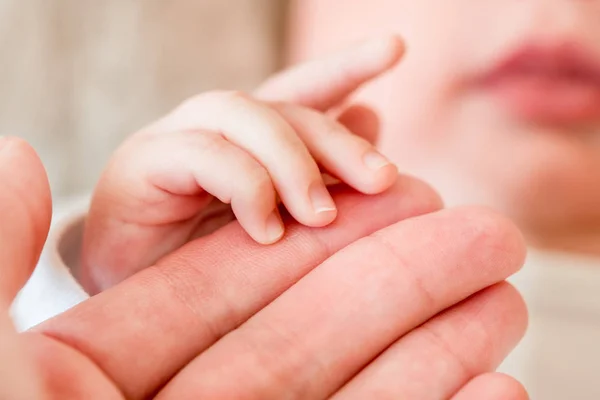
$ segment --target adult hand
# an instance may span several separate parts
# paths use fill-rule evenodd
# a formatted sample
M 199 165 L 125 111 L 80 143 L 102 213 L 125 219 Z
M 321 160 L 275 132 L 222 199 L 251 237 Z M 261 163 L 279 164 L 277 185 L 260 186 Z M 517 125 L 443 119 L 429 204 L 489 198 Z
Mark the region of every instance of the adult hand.
M 0 152 L 0 209 L 3 213 L 0 234 L 2 320 L 0 330 L 0 398 L 21 399 L 109 399 L 157 397 L 167 399 L 206 398 L 228 399 L 316 398 L 499 399 L 526 399 L 526 394 L 514 380 L 491 372 L 522 335 L 526 322 L 525 309 L 516 291 L 501 281 L 515 271 L 522 262 L 523 246 L 518 233 L 510 224 L 487 211 L 468 209 L 440 211 L 436 194 L 417 181 L 405 177 L 384 196 L 363 197 L 339 187 L 334 194 L 340 207 L 340 219 L 328 228 L 314 229 L 291 224 L 289 235 L 279 244 L 267 248 L 253 243 L 236 223 L 194 242 L 154 266 L 27 333 L 17 335 L 11 327 L 7 313 L 9 302 L 33 267 L 46 234 L 50 214 L 48 189 L 40 164 L 31 149 L 19 141 L 3 140 Z
M 521 267 L 524 251 L 522 240 L 514 226 L 490 212 L 474 209 L 440 210 L 438 195 L 418 181 L 405 176 L 387 193 L 367 198 L 340 187 L 333 191 L 340 215 L 333 225 L 316 230 L 291 223 L 286 237 L 278 244 L 266 247 L 253 243 L 236 223 L 189 244 L 150 268 L 28 332 L 18 336 L 10 326 L 7 311 L 10 301 L 33 268 L 49 226 L 49 193 L 43 170 L 31 149 L 19 141 L 5 140 L 0 148 L 0 262 L 2 266 L 0 336 L 0 397 L 15 399 L 58 398 L 62 399 L 185 398 L 252 399 L 289 398 L 526 399 L 526 394 L 517 382 L 503 375 L 490 374 L 523 334 L 527 316 L 520 296 L 503 280 Z

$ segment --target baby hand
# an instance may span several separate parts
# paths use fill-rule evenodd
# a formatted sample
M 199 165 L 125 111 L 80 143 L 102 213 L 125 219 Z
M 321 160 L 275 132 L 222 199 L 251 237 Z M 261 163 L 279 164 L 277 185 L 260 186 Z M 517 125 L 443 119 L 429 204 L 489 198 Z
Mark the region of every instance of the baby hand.
M 350 107 L 337 119 L 325 114 L 361 85 L 394 66 L 402 54 L 402 44 L 396 37 L 377 41 L 321 62 L 313 62 L 293 69 L 271 79 L 253 96 L 238 92 L 209 92 L 188 100 L 163 119 L 133 135 L 115 153 L 95 190 L 85 230 L 80 279 L 89 292 L 103 290 L 150 265 L 207 229 L 205 220 L 207 207 L 215 198 L 229 205 L 242 227 L 256 241 L 263 244 L 275 243 L 284 235 L 284 227 L 277 207 L 277 195 L 292 216 L 302 224 L 317 227 L 325 226 L 335 219 L 337 211 L 321 175 L 321 169 L 364 194 L 376 194 L 389 188 L 396 179 L 397 171 L 365 138 L 376 136 L 372 112 L 363 107 Z

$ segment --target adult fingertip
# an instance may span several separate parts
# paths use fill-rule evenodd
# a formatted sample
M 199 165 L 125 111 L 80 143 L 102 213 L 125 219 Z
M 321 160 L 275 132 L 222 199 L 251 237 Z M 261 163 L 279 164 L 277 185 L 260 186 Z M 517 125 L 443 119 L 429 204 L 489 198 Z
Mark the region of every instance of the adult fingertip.
M 5 195 L 1 200 L 5 202 L 11 201 L 28 212 L 35 222 L 32 229 L 35 233 L 32 237 L 39 239 L 36 243 L 38 250 L 42 247 L 49 229 L 52 213 L 52 202 L 48 177 L 42 162 L 34 148 L 26 141 L 20 138 L 12 136 L 0 136 L 0 186 Z
M 528 400 L 529 396 L 525 387 L 519 382 L 510 376 L 500 373 L 487 373 L 476 377 L 469 382 L 453 398 L 453 400 L 477 400 L 481 399 L 494 400 Z
M 509 353 L 516 347 L 523 338 L 527 330 L 529 317 L 526 304 L 521 294 L 514 286 L 507 282 L 503 281 L 490 287 L 481 295 L 488 299 L 496 299 L 497 304 L 495 307 L 499 312 L 496 317 L 498 321 L 504 321 L 500 324 L 503 328 L 502 342 L 497 342 L 495 349 L 497 355 L 490 366 L 490 370 L 495 370 Z
M 529 400 L 529 395 L 524 385 L 510 376 L 499 373 L 494 374 L 494 379 L 497 385 L 504 387 L 501 390 L 501 397 L 499 394 L 498 399 L 507 400 Z
M 503 259 L 510 268 L 512 273 L 515 273 L 523 267 L 527 252 L 526 243 L 523 234 L 514 222 L 508 218 L 485 206 L 471 206 L 459 208 L 468 215 L 465 217 L 472 222 L 472 226 L 474 230 L 479 236 L 483 243 L 497 250 L 498 254 L 504 255 Z

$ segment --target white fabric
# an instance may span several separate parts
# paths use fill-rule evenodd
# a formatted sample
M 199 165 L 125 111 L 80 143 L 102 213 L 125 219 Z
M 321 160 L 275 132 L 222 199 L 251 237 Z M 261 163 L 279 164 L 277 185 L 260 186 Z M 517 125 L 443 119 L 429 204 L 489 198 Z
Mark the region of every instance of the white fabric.
M 600 260 L 563 254 L 530 252 L 525 268 L 510 280 L 522 293 L 528 305 L 530 316 L 530 326 L 525 338 L 499 370 L 510 374 L 524 383 L 533 399 L 554 400 L 600 400 L 600 381 L 597 377 L 600 370 Z M 66 211 L 57 212 L 49 240 L 36 271 L 13 305 L 13 316 L 18 329 L 24 330 L 69 308 L 89 297 L 73 277 L 64 262 L 71 266 L 77 265 L 81 235 L 81 224 L 86 206 L 85 200 L 69 205 Z

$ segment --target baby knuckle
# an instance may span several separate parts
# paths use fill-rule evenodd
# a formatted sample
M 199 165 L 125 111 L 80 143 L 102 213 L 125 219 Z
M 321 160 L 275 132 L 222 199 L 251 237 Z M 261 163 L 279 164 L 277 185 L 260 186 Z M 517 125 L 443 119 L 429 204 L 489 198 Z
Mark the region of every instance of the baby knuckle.
M 234 90 L 230 90 L 228 91 L 218 91 L 212 92 L 208 95 L 211 101 L 213 101 L 224 106 L 231 106 L 241 104 L 245 104 L 253 100 L 249 95 L 242 91 Z
M 253 166 L 247 168 L 242 185 L 240 185 L 240 190 L 245 193 L 246 196 L 255 197 L 263 195 L 272 192 L 272 181 L 270 176 L 265 168 L 259 165 Z
M 207 95 L 208 94 L 205 93 L 201 94 L 195 95 L 183 101 L 179 107 L 177 107 L 181 110 L 195 109 L 203 107 L 206 102 L 207 98 Z
M 184 101 L 180 107 L 180 109 L 186 109 L 184 110 L 195 109 L 193 110 L 201 109 L 210 104 L 224 104 L 222 105 L 236 104 L 242 101 L 246 101 L 250 100 L 250 96 L 243 91 L 233 90 L 216 90 L 199 94 L 191 97 Z
M 229 145 L 221 136 L 217 134 L 213 134 L 209 132 L 203 132 L 195 136 L 196 145 L 201 151 L 200 156 L 206 156 L 210 154 L 212 156 L 217 156 L 227 151 Z

